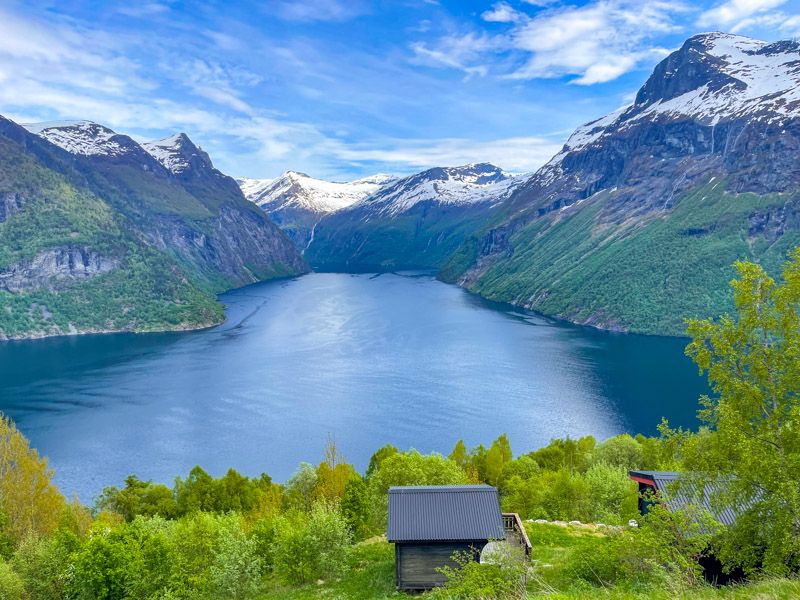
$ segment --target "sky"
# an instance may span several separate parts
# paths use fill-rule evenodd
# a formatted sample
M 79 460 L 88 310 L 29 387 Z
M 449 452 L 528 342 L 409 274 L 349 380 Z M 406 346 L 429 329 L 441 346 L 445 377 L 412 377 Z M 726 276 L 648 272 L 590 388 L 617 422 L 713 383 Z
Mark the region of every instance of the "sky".
M 489 161 L 513 172 L 532 172 L 555 154 L 575 127 L 630 103 L 654 66 L 690 36 L 705 31 L 726 31 L 769 41 L 800 37 L 800 0 L 502 0 L 497 2 L 472 0 L 270 0 L 258 2 L 160 0 L 19 2 L 0 0 L 0 114 L 19 122 L 79 119 L 96 121 L 143 142 L 183 131 L 210 154 L 217 168 L 236 177 L 272 178 L 289 169 L 340 182 L 380 172 L 406 174 L 434 167 Z

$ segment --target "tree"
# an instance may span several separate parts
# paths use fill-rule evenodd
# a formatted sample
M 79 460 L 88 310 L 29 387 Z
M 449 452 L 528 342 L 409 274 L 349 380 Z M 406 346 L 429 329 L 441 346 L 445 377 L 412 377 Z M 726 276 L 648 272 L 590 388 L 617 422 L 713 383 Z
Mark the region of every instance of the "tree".
M 317 468 L 317 479 L 314 494 L 318 500 L 329 501 L 340 500 L 344 495 L 347 482 L 355 471 L 351 465 L 347 464 L 343 456 L 339 453 L 334 440 L 330 438 L 326 447 L 324 460 Z
M 461 467 L 464 468 L 467 457 L 468 452 L 465 444 L 462 439 L 459 439 L 450 455 L 447 457 Z
M 391 456 L 398 454 L 398 449 L 394 446 L 390 444 L 386 444 L 372 455 L 365 475 L 369 479 L 379 467 L 383 460 Z
M 499 485 L 504 466 L 513 460 L 513 455 L 506 435 L 502 434 L 498 439 L 494 441 L 486 455 L 485 479 L 488 484 L 495 485 Z
M 643 468 L 643 451 L 641 443 L 628 434 L 623 434 L 607 439 L 596 447 L 593 458 L 595 463 L 604 463 L 611 466 L 621 467 L 625 469 L 632 469 Z
M 468 480 L 463 470 L 455 463 L 439 454 L 422 455 L 416 449 L 408 452 L 394 454 L 384 459 L 377 470 L 369 480 L 372 512 L 372 527 L 381 530 L 386 527 L 388 512 L 388 489 L 392 486 L 466 484 Z
M 286 483 L 287 492 L 287 496 L 290 503 L 304 510 L 310 510 L 314 491 L 318 479 L 317 472 L 311 464 L 306 462 L 301 462 L 295 472 Z
M 113 486 L 105 488 L 96 503 L 98 509 L 112 511 L 122 515 L 126 521 L 131 521 L 138 515 L 152 516 L 157 514 L 169 519 L 176 515 L 177 507 L 172 490 L 161 484 L 154 484 L 150 481 L 143 481 L 134 475 L 130 475 L 125 480 L 125 487 L 120 490 Z
M 369 495 L 367 485 L 358 473 L 353 473 L 347 482 L 341 504 L 341 511 L 352 533 L 357 539 L 361 539 L 366 536 L 368 530 L 367 525 L 369 514 Z
M 785 266 L 782 283 L 776 283 L 758 264 L 737 261 L 738 278 L 732 282 L 736 316 L 725 315 L 717 320 L 693 320 L 688 324 L 692 340 L 685 351 L 707 375 L 715 397 L 702 396 L 699 416 L 708 426 L 689 438 L 683 449 L 687 468 L 702 478 L 716 481 L 720 491 L 713 500 L 719 505 L 749 507 L 720 542 L 720 555 L 728 566 L 739 565 L 751 571 L 762 565 L 765 570 L 777 573 L 796 572 L 800 564 L 800 452 L 800 283 L 800 249 L 796 249 Z
M 35 449 L 30 448 L 28 440 L 20 433 L 11 419 L 0 412 L 0 511 L 6 519 L 7 534 L 16 544 L 29 535 L 37 537 L 51 533 L 56 529 L 66 500 L 52 482 L 53 471 L 48 467 L 46 459 L 40 457 Z

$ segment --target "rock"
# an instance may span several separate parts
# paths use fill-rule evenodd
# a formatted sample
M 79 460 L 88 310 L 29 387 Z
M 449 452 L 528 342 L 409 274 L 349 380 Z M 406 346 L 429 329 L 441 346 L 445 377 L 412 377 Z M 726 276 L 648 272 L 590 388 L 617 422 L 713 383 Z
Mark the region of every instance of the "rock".
M 7 292 L 16 293 L 44 288 L 52 290 L 62 288 L 74 281 L 88 279 L 108 272 L 120 265 L 117 259 L 103 256 L 87 247 L 71 246 L 52 248 L 41 252 L 33 257 L 0 269 L 0 289 Z

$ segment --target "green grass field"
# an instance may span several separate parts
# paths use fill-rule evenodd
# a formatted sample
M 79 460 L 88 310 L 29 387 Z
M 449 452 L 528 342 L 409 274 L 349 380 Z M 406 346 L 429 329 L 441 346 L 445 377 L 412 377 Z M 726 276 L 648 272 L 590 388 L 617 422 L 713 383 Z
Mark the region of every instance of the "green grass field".
M 687 600 L 743 600 L 747 599 L 780 600 L 800 597 L 800 581 L 784 579 L 762 581 L 719 588 L 704 585 L 683 593 L 653 588 L 639 589 L 593 585 L 577 581 L 570 573 L 570 556 L 576 549 L 590 547 L 601 549 L 606 538 L 601 529 L 592 529 L 575 526 L 562 527 L 558 525 L 526 523 L 526 527 L 533 547 L 534 575 L 528 580 L 528 598 L 546 598 L 554 600 L 588 600 L 596 598 L 612 600 L 656 599 L 665 600 L 680 598 Z M 333 600 L 357 600 L 414 597 L 394 590 L 394 555 L 393 546 L 380 537 L 359 543 L 355 548 L 348 573 L 338 581 L 318 582 L 301 587 L 287 587 L 272 579 L 267 580 L 260 599 L 301 600 L 321 598 Z

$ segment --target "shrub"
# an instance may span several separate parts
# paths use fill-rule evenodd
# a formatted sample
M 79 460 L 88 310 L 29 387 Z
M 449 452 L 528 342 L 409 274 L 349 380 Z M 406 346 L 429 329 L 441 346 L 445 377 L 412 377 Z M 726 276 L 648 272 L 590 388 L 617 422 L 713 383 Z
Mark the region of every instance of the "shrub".
M 22 600 L 24 597 L 24 588 L 23 583 L 19 576 L 13 571 L 10 564 L 0 559 L 0 599 L 5 600 Z
M 590 492 L 590 510 L 589 519 L 593 521 L 600 521 L 608 523 L 621 523 L 638 515 L 637 505 L 638 495 L 637 485 L 629 478 L 625 468 L 600 462 L 595 464 L 588 469 L 584 477 Z
M 448 578 L 444 587 L 430 593 L 433 598 L 474 600 L 472 599 L 518 599 L 527 598 L 525 582 L 528 566 L 527 560 L 524 555 L 505 546 L 506 553 L 502 551 L 493 555 L 492 564 L 481 564 L 473 559 L 470 553 L 454 553 L 453 560 L 456 566 L 445 566 L 439 570 Z
M 276 572 L 288 583 L 304 583 L 320 578 L 329 579 L 341 576 L 347 565 L 352 538 L 345 518 L 336 507 L 325 503 L 316 503 L 309 514 L 298 513 L 278 518 L 276 526 L 274 564 Z

